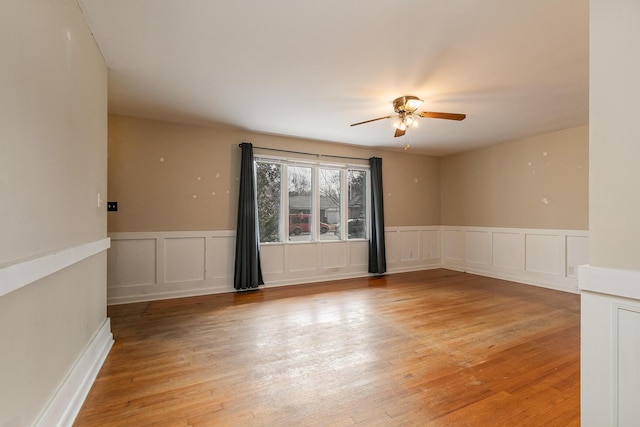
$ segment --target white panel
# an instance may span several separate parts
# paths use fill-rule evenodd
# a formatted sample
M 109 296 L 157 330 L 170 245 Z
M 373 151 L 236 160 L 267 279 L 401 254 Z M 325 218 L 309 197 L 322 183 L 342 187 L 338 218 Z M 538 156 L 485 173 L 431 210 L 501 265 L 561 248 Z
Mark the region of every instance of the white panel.
M 588 264 L 589 260 L 589 238 L 585 236 L 566 236 L 566 253 L 567 259 L 566 264 L 566 273 L 568 277 L 577 277 L 577 266 Z
M 330 243 L 320 244 L 322 261 L 321 267 L 324 269 L 335 268 L 344 268 L 347 264 L 347 242 L 342 242 L 340 243 Z
M 580 269 L 579 277 L 581 293 L 581 409 L 582 425 L 590 427 L 611 426 L 637 426 L 640 418 L 640 407 L 637 402 L 640 391 L 640 321 L 640 271 L 612 269 L 582 265 Z
M 401 247 L 400 251 L 401 257 L 401 261 L 411 261 L 416 260 L 420 258 L 420 234 L 419 230 L 413 230 L 409 231 L 400 231 L 400 241 Z
M 0 297 L 20 288 L 36 281 L 108 249 L 110 245 L 109 238 L 99 240 L 40 255 L 36 257 L 7 264 L 0 265 Z
M 400 258 L 400 243 L 398 237 L 398 233 L 394 231 L 395 232 L 385 232 L 385 247 L 386 261 L 389 263 L 398 261 Z
M 317 255 L 317 246 L 314 242 L 310 244 L 300 244 L 290 245 L 289 255 L 290 253 L 290 271 L 294 272 L 298 271 L 312 271 L 317 269 L 316 263 Z
M 640 359 L 640 313 L 637 311 L 618 307 L 617 360 L 617 381 L 618 387 L 617 391 L 618 405 L 618 425 L 623 426 L 637 426 L 640 419 L 640 405 L 638 405 L 638 397 L 640 394 L 640 366 L 638 362 Z
M 107 281 L 109 287 L 117 287 L 124 286 L 156 284 L 156 239 L 152 238 L 149 239 L 112 240 L 111 247 L 107 252 Z
M 560 268 L 562 257 L 560 253 L 560 236 L 556 235 L 547 235 L 527 234 L 525 238 L 525 254 L 526 270 L 532 272 L 557 275 L 562 269 Z
M 631 299 L 640 300 L 640 271 L 636 270 L 628 270 L 597 267 L 583 264 L 580 268 L 580 275 L 579 279 L 580 285 L 580 289 L 584 291 L 590 291 L 601 294 L 606 294 Z
M 481 231 L 467 231 L 465 235 L 466 241 L 466 261 L 471 263 L 482 264 L 489 264 L 491 260 L 491 236 L 489 232 Z
M 284 272 L 284 245 L 277 245 L 262 245 L 260 248 L 260 259 L 262 272 L 266 274 L 271 273 L 280 273 Z
M 464 232 L 459 230 L 446 230 L 443 232 L 444 240 L 444 255 L 446 259 L 458 260 L 462 261 L 464 256 Z
M 167 238 L 164 243 L 165 247 L 165 283 L 201 280 L 205 280 L 205 244 L 206 242 L 204 237 L 186 237 L 184 238 Z
M 581 305 L 580 312 L 581 317 L 580 326 L 581 343 L 580 347 L 581 425 L 587 427 L 616 426 L 614 409 L 615 401 L 613 394 L 617 388 L 614 383 L 615 367 L 614 351 L 615 347 L 615 316 L 613 299 L 605 295 L 588 291 L 582 291 L 580 301 Z M 580 280 L 589 275 L 589 272 L 580 271 Z
M 360 241 L 356 242 L 349 242 L 350 258 L 350 266 L 354 267 L 357 266 L 368 266 L 368 247 L 369 249 L 368 241 Z
M 424 260 L 440 259 L 440 234 L 438 230 L 422 230 L 422 254 Z
M 211 278 L 225 278 L 232 277 L 233 273 L 235 256 L 235 236 L 214 236 L 208 241 L 210 245 L 206 248 L 207 252 L 207 257 L 209 261 L 209 265 L 211 270 L 209 274 Z M 263 247 L 261 247 L 261 262 L 262 260 L 262 253 Z
M 524 269 L 524 251 L 525 247 L 524 242 L 524 234 L 518 233 L 495 232 L 492 233 L 493 243 L 492 253 L 493 257 L 493 265 L 498 267 L 522 270 Z

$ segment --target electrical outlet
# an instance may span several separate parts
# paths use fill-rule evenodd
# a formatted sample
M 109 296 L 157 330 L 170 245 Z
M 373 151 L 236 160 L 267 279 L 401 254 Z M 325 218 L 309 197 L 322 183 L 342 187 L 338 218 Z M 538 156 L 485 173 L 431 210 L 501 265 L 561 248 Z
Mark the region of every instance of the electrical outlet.
M 118 209 L 118 203 L 116 202 L 112 202 L 108 201 L 107 204 L 107 211 L 117 211 Z
M 574 266 L 568 266 L 568 275 L 572 276 L 575 275 L 575 270 Z

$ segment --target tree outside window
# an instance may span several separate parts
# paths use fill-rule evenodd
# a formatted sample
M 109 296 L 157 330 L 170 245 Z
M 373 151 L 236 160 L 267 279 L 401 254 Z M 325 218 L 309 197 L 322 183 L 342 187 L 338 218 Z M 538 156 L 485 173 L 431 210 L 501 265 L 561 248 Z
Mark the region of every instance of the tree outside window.
M 348 196 L 348 206 L 347 239 L 357 239 L 366 238 L 367 209 L 366 184 L 366 171 L 362 170 L 349 170 L 347 174 Z
M 320 240 L 340 240 L 339 230 L 338 232 L 339 225 L 342 220 L 341 200 L 342 188 L 341 171 L 337 169 L 332 169 L 320 168 L 319 172 L 320 230 Z
M 289 217 L 289 241 L 308 241 L 313 240 L 313 231 L 312 192 L 312 168 L 304 166 L 287 166 L 288 176 Z
M 260 242 L 281 242 L 280 224 L 281 200 L 282 165 L 275 163 L 256 162 L 257 192 L 257 200 L 260 238 Z

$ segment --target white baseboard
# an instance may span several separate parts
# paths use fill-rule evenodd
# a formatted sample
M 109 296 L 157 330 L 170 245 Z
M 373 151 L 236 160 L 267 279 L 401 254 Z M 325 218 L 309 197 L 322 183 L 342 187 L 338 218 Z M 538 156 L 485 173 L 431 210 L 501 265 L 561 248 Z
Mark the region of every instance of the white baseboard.
M 577 287 L 577 279 L 558 277 L 544 277 L 540 275 L 526 274 L 519 273 L 513 274 L 507 274 L 495 271 L 487 271 L 483 269 L 478 269 L 469 268 L 462 270 L 457 270 L 477 275 L 529 285 L 566 292 L 579 294 L 579 290 Z M 445 268 L 453 269 L 454 268 L 446 267 Z
M 163 300 L 168 299 L 217 294 L 233 292 L 236 290 L 225 285 L 225 286 L 218 285 L 196 289 L 183 290 L 172 292 L 162 292 L 151 294 L 130 295 L 119 297 L 110 297 L 107 305 L 114 305 Z M 376 275 L 364 271 L 355 273 L 330 274 L 319 276 L 299 277 L 295 279 L 269 279 L 265 278 L 265 284 L 263 288 L 270 288 L 286 286 L 292 286 L 311 283 L 316 283 L 359 278 L 372 276 Z M 425 265 L 405 267 L 396 267 L 388 268 L 387 274 L 392 274 L 435 269 L 442 268 L 438 265 Z
M 35 426 L 42 427 L 63 427 L 72 425 L 96 377 L 114 342 L 110 327 L 110 319 L 107 318 L 100 329 L 76 363 L 36 421 Z

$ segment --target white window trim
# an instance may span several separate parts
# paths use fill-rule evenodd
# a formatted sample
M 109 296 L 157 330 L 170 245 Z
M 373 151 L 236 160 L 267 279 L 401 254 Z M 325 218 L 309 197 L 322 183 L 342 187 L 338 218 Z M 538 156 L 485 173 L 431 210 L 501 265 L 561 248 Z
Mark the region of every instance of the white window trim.
M 289 166 L 312 167 L 311 185 L 312 189 L 312 239 L 303 241 L 290 241 L 288 232 L 289 226 L 288 167 L 282 167 L 281 186 L 281 192 L 280 233 L 278 242 L 260 242 L 260 245 L 289 245 L 319 243 L 332 243 L 352 241 L 369 241 L 368 231 L 370 227 L 371 211 L 371 175 L 369 165 L 353 164 L 338 162 L 317 161 L 266 155 L 255 155 L 254 160 L 254 166 L 258 162 L 279 164 L 283 166 Z M 339 240 L 320 240 L 319 223 L 319 168 L 336 169 L 341 170 L 341 224 L 348 224 L 348 170 L 354 170 L 366 172 L 365 189 L 366 207 L 365 230 L 367 230 L 364 238 L 348 238 L 348 228 L 345 233 L 345 227 L 341 227 Z

